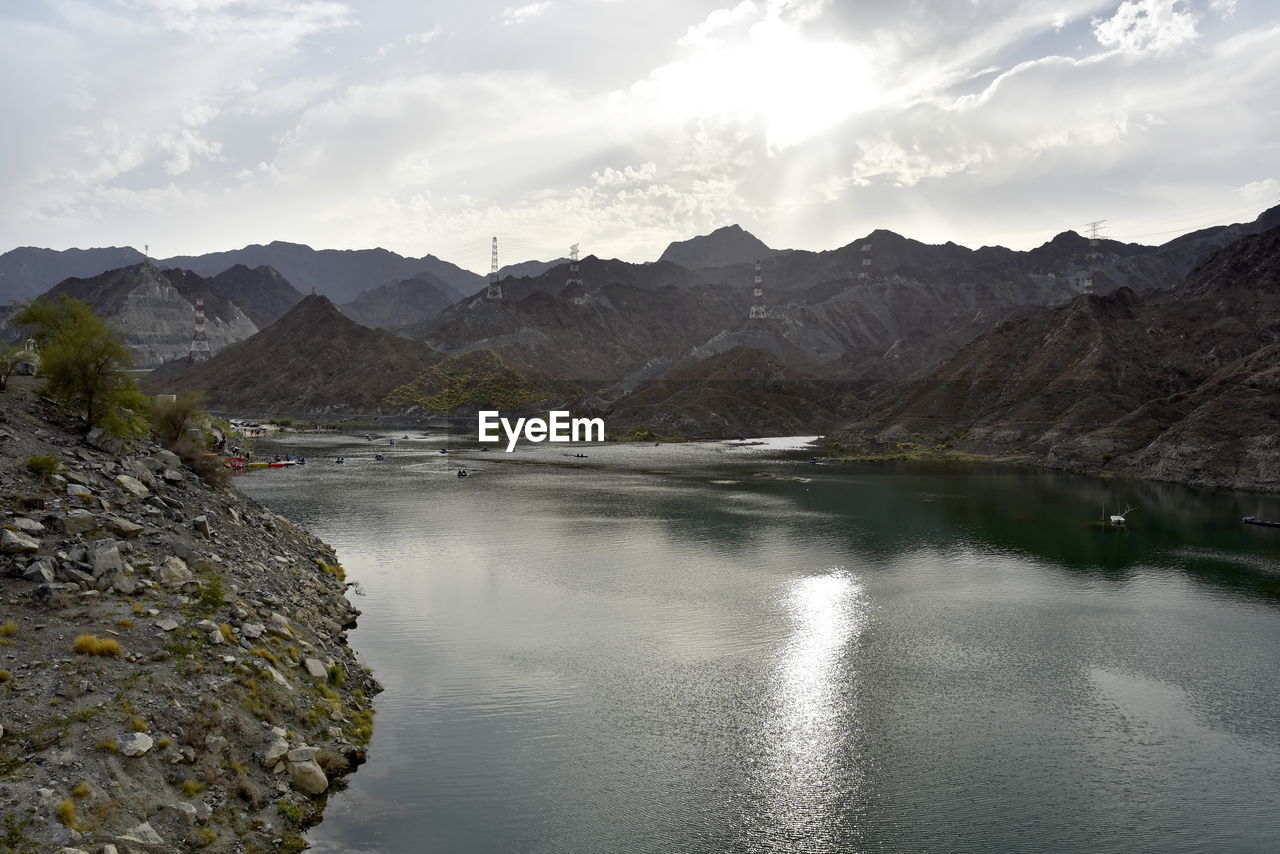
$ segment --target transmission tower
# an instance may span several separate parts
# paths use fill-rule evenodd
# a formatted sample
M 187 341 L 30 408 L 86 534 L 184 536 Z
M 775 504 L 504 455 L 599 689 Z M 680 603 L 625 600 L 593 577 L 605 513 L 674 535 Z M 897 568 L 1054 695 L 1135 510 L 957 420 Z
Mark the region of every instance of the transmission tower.
M 192 340 L 190 346 L 189 361 L 193 363 L 210 359 L 211 353 L 206 332 L 206 319 L 204 311 L 203 296 L 197 296 L 195 304 L 195 322 Z
M 754 274 L 753 279 L 754 283 L 753 298 L 753 303 L 750 308 L 749 315 L 749 319 L 763 319 L 767 317 L 767 313 L 763 297 L 763 288 L 762 267 L 761 263 L 758 259 L 754 265 Z
M 870 269 L 872 266 L 872 245 L 869 243 L 862 245 L 861 250 L 862 254 L 861 265 L 863 269 L 859 273 L 858 278 L 864 280 L 870 278 Z
M 572 295 L 574 304 L 581 305 L 586 302 L 585 288 L 579 273 L 579 244 L 575 243 L 570 248 L 570 255 L 569 276 L 566 282 L 566 287 Z
M 502 300 L 502 295 L 501 286 L 499 282 L 498 273 L 499 269 L 498 262 L 498 239 L 496 235 L 492 237 L 491 252 L 491 267 L 486 297 L 489 300 Z
M 1102 224 L 1107 220 L 1100 220 L 1086 223 L 1089 241 L 1089 250 L 1085 255 L 1086 264 L 1091 268 L 1081 281 L 1083 292 L 1092 293 L 1093 289 L 1093 279 L 1096 272 L 1093 268 L 1102 257 L 1098 248 L 1100 244 L 1100 233 L 1103 229 Z

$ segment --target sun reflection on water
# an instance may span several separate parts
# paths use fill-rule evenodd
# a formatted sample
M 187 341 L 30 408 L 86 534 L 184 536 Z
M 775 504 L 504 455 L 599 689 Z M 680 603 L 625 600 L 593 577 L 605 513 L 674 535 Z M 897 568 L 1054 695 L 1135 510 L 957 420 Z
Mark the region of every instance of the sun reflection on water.
M 860 782 L 854 743 L 855 699 L 851 690 L 857 643 L 867 621 L 867 606 L 861 584 L 844 569 L 836 568 L 793 582 L 784 604 L 792 631 L 776 665 L 776 685 L 770 717 L 765 726 L 761 784 L 765 809 L 765 826 L 755 828 L 753 844 L 772 850 L 829 850 L 852 843 L 847 820 L 851 812 L 858 812 L 855 800 Z

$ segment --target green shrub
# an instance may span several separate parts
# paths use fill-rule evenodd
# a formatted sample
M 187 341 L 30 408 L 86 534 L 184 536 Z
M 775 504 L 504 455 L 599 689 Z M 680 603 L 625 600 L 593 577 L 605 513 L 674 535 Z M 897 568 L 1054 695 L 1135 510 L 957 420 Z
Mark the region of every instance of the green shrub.
M 60 461 L 57 457 L 46 455 L 37 455 L 29 458 L 26 462 L 26 469 L 46 480 L 52 477 L 57 471 L 60 465 Z

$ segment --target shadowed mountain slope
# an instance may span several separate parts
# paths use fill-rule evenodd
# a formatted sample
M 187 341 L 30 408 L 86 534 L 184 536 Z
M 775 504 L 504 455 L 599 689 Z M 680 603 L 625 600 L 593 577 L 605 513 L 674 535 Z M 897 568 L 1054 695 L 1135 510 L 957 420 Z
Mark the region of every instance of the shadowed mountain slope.
M 171 376 L 149 378 L 143 385 L 151 393 L 203 392 L 211 409 L 226 412 L 259 414 L 326 415 L 337 413 L 373 413 L 380 409 L 387 394 L 418 375 L 429 364 L 443 357 L 422 343 L 405 339 L 384 330 L 367 329 L 344 316 L 325 296 L 313 295 L 304 298 L 277 322 L 251 338 L 230 347 L 210 359 Z

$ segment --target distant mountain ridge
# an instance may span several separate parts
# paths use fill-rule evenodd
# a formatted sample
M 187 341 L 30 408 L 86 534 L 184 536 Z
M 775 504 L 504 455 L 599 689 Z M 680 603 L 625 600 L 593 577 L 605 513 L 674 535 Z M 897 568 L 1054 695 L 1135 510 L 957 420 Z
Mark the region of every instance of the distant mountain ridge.
M 157 263 L 180 267 L 211 277 L 236 264 L 254 267 L 264 265 L 272 266 L 304 293 L 314 290 L 339 303 L 351 302 L 363 291 L 392 282 L 408 279 L 421 272 L 431 273 L 462 293 L 471 293 L 484 285 L 485 278 L 431 255 L 418 258 L 408 258 L 382 248 L 353 250 L 314 249 L 302 244 L 277 241 L 264 245 L 251 245 L 240 249 L 195 256 L 176 256 Z
M 735 224 L 719 228 L 706 235 L 701 235 L 687 240 L 671 242 L 658 260 L 678 264 L 688 269 L 711 267 L 720 267 L 762 260 L 778 252 L 739 226 Z
M 144 255 L 131 247 L 108 247 L 104 248 L 56 250 L 33 247 L 19 247 L 0 255 L 0 303 L 34 298 L 48 290 L 52 285 L 71 277 L 88 278 L 110 270 L 135 264 L 145 260 Z
M 410 278 L 364 291 L 354 300 L 339 307 L 343 313 L 365 326 L 390 329 L 420 323 L 436 316 L 446 307 L 463 298 L 463 294 L 438 277 L 426 272 L 421 272 Z

